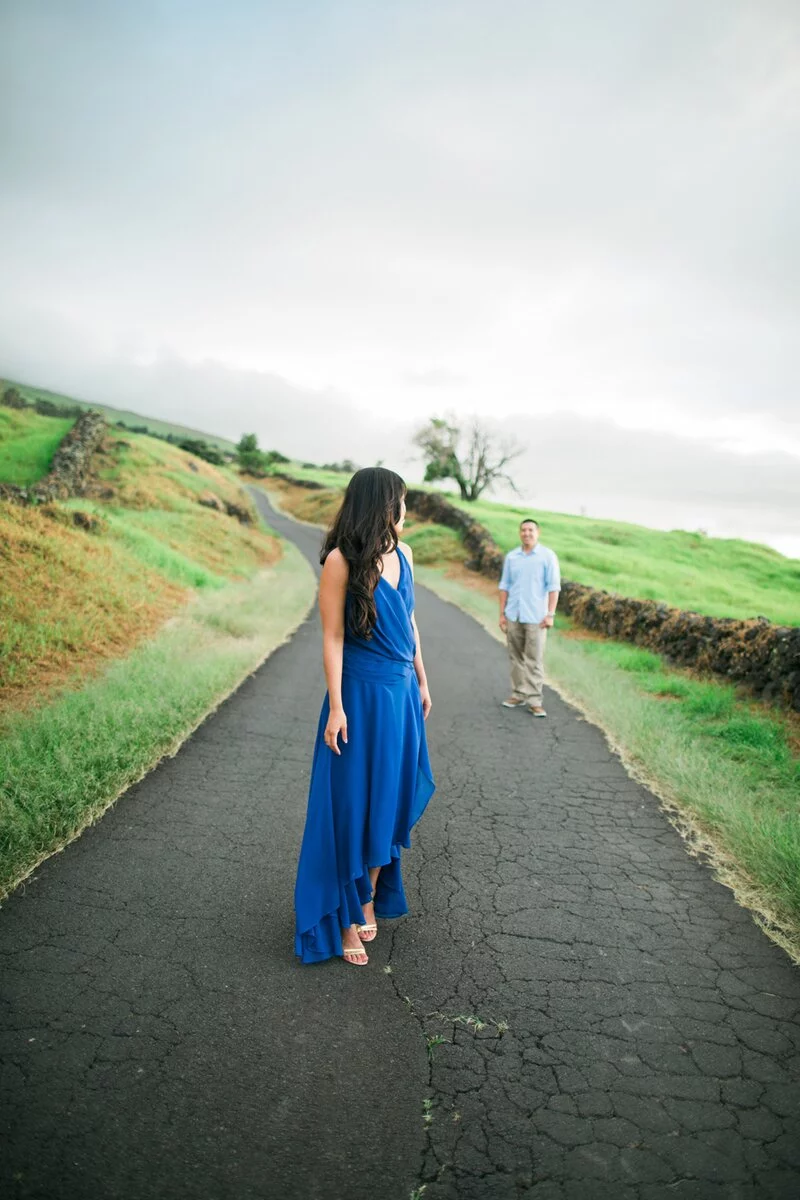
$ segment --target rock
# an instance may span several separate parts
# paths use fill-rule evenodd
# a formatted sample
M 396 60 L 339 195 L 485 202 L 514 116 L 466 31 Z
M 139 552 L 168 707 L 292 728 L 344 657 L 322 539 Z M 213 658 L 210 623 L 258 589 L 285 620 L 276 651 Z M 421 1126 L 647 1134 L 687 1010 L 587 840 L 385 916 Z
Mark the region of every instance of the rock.
M 215 494 L 209 492 L 202 495 L 198 498 L 198 503 L 203 506 L 220 512 L 224 511 L 222 502 L 220 500 Z
M 75 526 L 90 532 L 100 532 L 104 527 L 104 523 L 97 517 L 91 514 L 81 510 L 74 510 L 72 513 L 72 521 Z
M 227 514 L 234 517 L 243 524 L 252 524 L 252 516 L 249 510 L 242 506 L 226 501 L 225 504 L 225 510 Z
M 16 387 L 8 387 L 5 391 L 2 398 L 2 404 L 7 407 L 15 409 L 25 409 L 28 405 Z

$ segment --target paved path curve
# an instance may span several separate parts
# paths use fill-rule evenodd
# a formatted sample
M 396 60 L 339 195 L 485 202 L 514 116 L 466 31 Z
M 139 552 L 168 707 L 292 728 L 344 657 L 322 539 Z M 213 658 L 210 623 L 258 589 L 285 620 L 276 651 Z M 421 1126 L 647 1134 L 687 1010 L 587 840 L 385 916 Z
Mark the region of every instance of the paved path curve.
M 435 701 L 428 732 L 438 788 L 404 863 L 412 917 L 383 928 L 366 971 L 331 963 L 300 969 L 291 956 L 291 893 L 322 681 L 316 614 L 170 759 L 129 792 L 99 825 L 42 867 L 0 912 L 0 1058 L 0 1194 L 20 1200 L 262 1200 L 405 1200 L 424 1183 L 424 1200 L 632 1200 L 797 1198 L 800 1193 L 800 974 L 701 864 L 689 857 L 651 795 L 629 779 L 599 733 L 549 692 L 546 723 L 497 707 L 507 684 L 503 651 L 467 617 L 419 588 L 418 614 Z M 319 534 L 270 512 L 269 520 L 314 559 Z

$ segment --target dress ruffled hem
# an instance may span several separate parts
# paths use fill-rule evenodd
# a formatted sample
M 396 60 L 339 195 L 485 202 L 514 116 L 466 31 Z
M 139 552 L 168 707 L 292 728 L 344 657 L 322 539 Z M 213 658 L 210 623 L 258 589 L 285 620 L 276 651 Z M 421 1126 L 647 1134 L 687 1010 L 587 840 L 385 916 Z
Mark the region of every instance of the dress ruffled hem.
M 390 848 L 390 859 L 384 863 L 364 864 L 362 873 L 339 883 L 339 905 L 318 918 L 315 923 L 302 930 L 298 928 L 295 939 L 295 954 L 306 964 L 321 962 L 333 957 L 341 957 L 343 953 L 341 930 L 353 924 L 366 924 L 362 907 L 371 899 L 370 867 L 380 866 L 375 898 L 375 915 L 382 920 L 391 919 L 407 915 L 408 909 L 401 873 L 401 850 L 410 848 L 410 830 L 422 815 L 435 789 L 434 779 L 420 772 L 409 828 L 402 842 L 394 842 Z

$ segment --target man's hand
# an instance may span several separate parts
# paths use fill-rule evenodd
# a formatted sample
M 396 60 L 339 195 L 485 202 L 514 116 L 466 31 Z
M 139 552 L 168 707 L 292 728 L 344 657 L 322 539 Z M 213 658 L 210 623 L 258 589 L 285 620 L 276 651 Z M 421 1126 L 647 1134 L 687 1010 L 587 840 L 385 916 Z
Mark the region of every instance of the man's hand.
M 499 626 L 502 632 L 506 632 L 508 623 L 505 615 L 501 614 L 499 621 Z
M 540 623 L 540 628 L 551 628 L 554 624 L 554 615 L 549 613 L 548 612 Z

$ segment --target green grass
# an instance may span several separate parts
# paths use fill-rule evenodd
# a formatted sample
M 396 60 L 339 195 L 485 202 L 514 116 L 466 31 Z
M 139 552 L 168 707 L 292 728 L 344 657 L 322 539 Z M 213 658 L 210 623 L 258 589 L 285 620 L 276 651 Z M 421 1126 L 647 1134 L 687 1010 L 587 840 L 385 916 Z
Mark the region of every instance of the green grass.
M 455 531 L 447 527 L 435 524 L 415 528 L 410 524 L 403 533 L 403 539 L 412 549 L 415 563 L 435 565 L 450 560 L 463 560 L 467 555 L 460 538 Z
M 236 448 L 232 441 L 218 436 L 202 432 L 195 429 L 104 404 L 86 401 L 8 380 L 0 380 L 0 395 L 10 386 L 14 386 L 27 401 L 34 401 L 39 398 L 63 405 L 73 405 L 102 412 L 112 427 L 118 421 L 122 421 L 128 426 L 146 426 L 149 431 L 158 436 L 165 437 L 170 433 L 177 439 L 198 438 L 225 451 L 232 451 Z M 120 436 L 125 436 L 125 430 L 119 430 Z M 52 420 L 52 418 L 39 418 L 45 420 Z
M 4 894 L 45 856 L 71 839 L 162 757 L 174 752 L 191 731 L 303 620 L 315 597 L 315 578 L 298 550 L 288 544 L 280 562 L 251 581 L 202 594 L 149 641 L 138 647 L 129 657 L 113 663 L 101 676 L 32 713 L 16 714 L 5 724 L 0 742 L 0 895 Z
M 784 931 L 787 948 L 800 956 L 800 764 L 789 742 L 788 723 L 775 710 L 761 709 L 741 698 L 733 687 L 669 668 L 657 654 L 610 640 L 566 637 L 570 622 L 560 617 L 557 631 L 548 638 L 547 677 L 609 734 L 636 771 L 691 820 L 716 846 L 726 879 L 734 884 L 743 902 L 764 913 Z M 442 569 L 419 565 L 417 580 L 469 613 L 500 641 L 495 602 L 443 573 Z
M 344 490 L 351 476 L 346 473 L 329 471 L 318 468 L 307 468 L 296 462 L 291 462 L 282 464 L 276 464 L 269 473 L 276 474 L 286 474 L 295 479 L 315 481 L 323 485 L 327 488 L 340 488 Z
M 129 550 L 144 567 L 155 570 L 172 583 L 199 590 L 224 588 L 229 581 L 166 543 L 163 536 L 173 514 L 156 511 L 132 512 L 122 509 L 116 510 L 80 498 L 65 502 L 65 507 L 91 513 L 102 517 L 113 537 Z
M 54 455 L 60 443 L 74 423 L 74 419 L 57 419 L 45 417 L 28 410 L 17 410 L 0 406 L 0 482 L 26 486 L 36 483 L 48 473 Z
M 470 504 L 450 495 L 451 500 L 485 526 L 505 552 L 517 545 L 519 520 L 532 514 L 541 524 L 541 542 L 557 552 L 564 578 L 622 595 L 663 602 L 677 608 L 692 610 L 720 617 L 749 618 L 762 615 L 779 624 L 800 625 L 800 560 L 789 559 L 769 547 L 736 539 L 710 538 L 700 533 L 681 531 L 663 532 L 632 524 L 599 520 L 480 501 Z

